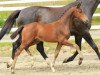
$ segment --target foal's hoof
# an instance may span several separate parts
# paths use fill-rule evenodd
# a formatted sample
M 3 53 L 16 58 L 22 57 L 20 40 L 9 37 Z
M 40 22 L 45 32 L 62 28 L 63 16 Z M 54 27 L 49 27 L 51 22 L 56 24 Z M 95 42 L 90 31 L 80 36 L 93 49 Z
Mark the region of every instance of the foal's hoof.
M 52 68 L 52 71 L 53 73 L 56 72 L 55 68 Z
M 15 72 L 11 67 L 11 74 L 15 74 Z
M 83 58 L 80 58 L 79 61 L 79 65 L 81 65 L 82 64 Z

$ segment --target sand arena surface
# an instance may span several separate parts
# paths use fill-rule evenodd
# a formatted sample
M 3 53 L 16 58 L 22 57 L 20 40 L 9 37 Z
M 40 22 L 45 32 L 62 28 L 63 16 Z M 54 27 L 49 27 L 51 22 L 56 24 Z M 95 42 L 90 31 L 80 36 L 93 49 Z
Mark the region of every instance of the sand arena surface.
M 33 58 L 32 60 L 29 55 L 26 54 L 28 53 L 23 52 L 25 53 L 21 54 L 16 65 L 16 69 L 15 70 L 16 74 L 13 75 L 100 75 L 100 60 L 99 60 L 94 52 L 88 53 L 82 53 L 84 54 L 84 58 L 83 62 L 81 66 L 78 65 L 78 55 L 77 58 L 75 60 L 66 64 L 62 64 L 62 62 L 64 59 L 65 58 L 71 56 L 71 53 L 69 52 L 64 52 L 64 53 L 61 51 L 57 60 L 56 63 L 55 67 L 56 71 L 54 74 L 49 67 L 41 56 L 42 55 L 36 54 L 38 55 L 34 55 L 34 64 L 31 68 L 32 62 Z M 10 60 L 10 57 L 0 57 L 0 75 L 11 75 L 11 71 L 9 67 L 9 69 L 6 68 L 6 62 Z M 48 55 L 51 59 L 52 61 L 53 55 L 54 54 L 48 54 Z

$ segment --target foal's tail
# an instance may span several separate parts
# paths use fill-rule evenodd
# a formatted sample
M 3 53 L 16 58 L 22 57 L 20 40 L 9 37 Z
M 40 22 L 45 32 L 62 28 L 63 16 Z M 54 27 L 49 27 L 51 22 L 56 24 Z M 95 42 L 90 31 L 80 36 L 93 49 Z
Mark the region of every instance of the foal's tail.
M 24 27 L 25 26 L 21 26 L 10 36 L 11 38 L 12 39 L 13 39 L 21 32 Z
M 18 16 L 21 10 L 17 10 L 15 11 L 9 16 L 5 22 L 5 23 L 3 27 L 0 32 L 0 41 L 4 35 L 8 32 L 10 32 L 11 29 L 13 25 L 16 20 L 16 19 Z

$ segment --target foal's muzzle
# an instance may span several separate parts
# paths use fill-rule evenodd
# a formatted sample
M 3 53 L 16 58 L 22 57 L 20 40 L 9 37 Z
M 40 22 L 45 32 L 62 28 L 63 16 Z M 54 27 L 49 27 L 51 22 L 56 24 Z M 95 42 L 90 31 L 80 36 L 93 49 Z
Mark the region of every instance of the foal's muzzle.
M 84 24 L 88 24 L 89 22 L 89 20 L 85 20 L 84 22 L 83 20 Z

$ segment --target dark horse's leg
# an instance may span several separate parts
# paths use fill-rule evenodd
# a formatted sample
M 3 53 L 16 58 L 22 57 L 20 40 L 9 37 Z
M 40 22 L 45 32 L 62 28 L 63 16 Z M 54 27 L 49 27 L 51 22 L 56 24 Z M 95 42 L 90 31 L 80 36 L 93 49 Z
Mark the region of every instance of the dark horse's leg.
M 86 32 L 84 36 L 83 37 L 87 42 L 93 49 L 96 53 L 99 59 L 100 59 L 100 53 L 97 46 L 94 42 L 89 32 Z
M 84 36 L 83 37 L 92 48 L 93 48 L 97 55 L 100 60 L 100 54 L 97 46 L 94 42 L 89 32 L 85 32 Z M 69 60 L 65 60 L 64 63 L 66 63 L 70 61 L 73 61 L 75 57 L 76 57 L 78 53 L 76 51 L 75 54 L 72 56 L 67 59 Z M 80 46 L 81 46 L 81 45 L 80 44 Z
M 13 46 L 12 53 L 12 59 L 14 59 L 15 53 L 17 48 L 20 46 L 21 42 L 21 37 L 19 35 L 19 38 L 11 45 Z
M 12 62 L 14 59 L 15 53 L 17 48 L 20 46 L 21 42 L 19 41 L 21 41 L 21 37 L 19 35 L 19 38 L 11 45 L 13 46 L 12 51 L 12 59 L 8 62 L 7 63 L 7 68 L 9 68 L 10 67 Z
M 44 51 L 43 42 L 39 42 L 37 45 L 37 49 L 44 59 L 48 58 L 45 52 Z M 21 41 L 21 37 L 19 37 L 16 42 L 13 43 L 12 58 L 13 60 L 14 58 L 15 53 L 16 49 L 20 46 Z M 28 49 L 24 49 L 26 50 Z M 26 51 L 26 52 L 27 52 L 28 51 Z
M 37 49 L 44 59 L 48 58 L 45 52 L 44 51 L 43 42 L 39 42 L 37 45 Z
M 75 42 L 79 47 L 81 51 L 81 46 L 82 36 L 75 35 Z M 74 59 L 78 54 L 77 50 L 74 54 L 75 55 L 73 55 L 67 59 L 66 57 L 65 60 L 62 62 L 65 63 L 75 60 Z

